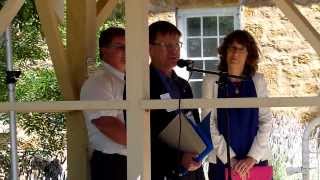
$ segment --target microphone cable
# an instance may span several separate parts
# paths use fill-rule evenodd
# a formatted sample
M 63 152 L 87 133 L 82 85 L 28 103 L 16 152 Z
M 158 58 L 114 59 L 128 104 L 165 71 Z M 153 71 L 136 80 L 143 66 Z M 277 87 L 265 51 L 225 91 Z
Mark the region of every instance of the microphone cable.
M 181 107 L 181 94 L 179 95 L 178 104 L 178 113 L 179 123 L 179 127 L 178 144 L 177 149 L 180 150 L 181 142 L 182 125 L 182 120 L 181 116 L 182 112 Z M 179 176 L 183 176 L 187 174 L 188 172 L 189 171 L 182 166 L 181 169 L 184 172 L 179 172 Z M 188 78 L 187 81 L 189 83 L 191 77 L 193 72 L 191 70 Z M 185 87 L 183 87 L 183 89 L 182 93 L 185 93 Z M 192 64 L 192 69 L 194 66 L 194 64 Z

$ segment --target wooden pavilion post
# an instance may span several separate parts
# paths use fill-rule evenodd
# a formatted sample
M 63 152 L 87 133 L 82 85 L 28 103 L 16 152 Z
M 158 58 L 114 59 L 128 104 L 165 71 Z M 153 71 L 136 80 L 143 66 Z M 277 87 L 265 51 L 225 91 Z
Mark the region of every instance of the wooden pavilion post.
M 126 0 L 125 3 L 126 29 L 126 59 L 127 95 L 128 107 L 127 112 L 128 124 L 127 129 L 128 143 L 127 148 L 128 146 L 128 180 L 151 180 L 150 159 L 150 128 L 149 113 L 142 108 L 141 100 L 149 99 L 149 67 L 148 69 L 149 53 L 147 11 L 148 0 Z M 137 46 L 137 41 L 140 44 Z

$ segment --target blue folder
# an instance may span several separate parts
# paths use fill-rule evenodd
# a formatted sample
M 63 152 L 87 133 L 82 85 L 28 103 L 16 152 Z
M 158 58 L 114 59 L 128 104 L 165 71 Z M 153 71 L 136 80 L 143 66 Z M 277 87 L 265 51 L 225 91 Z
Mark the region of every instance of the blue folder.
M 197 157 L 195 157 L 194 161 L 200 162 L 213 150 L 213 146 L 211 138 L 210 127 L 210 119 L 211 113 L 208 113 L 199 124 L 196 124 L 193 119 L 183 114 L 178 114 L 167 126 L 159 135 L 160 139 L 166 143 L 170 146 L 178 149 L 185 152 L 191 152 L 198 153 Z M 182 167 L 178 167 L 178 171 L 180 175 L 185 175 L 188 171 Z M 179 133 L 181 129 L 181 135 Z
M 193 127 L 197 132 L 200 137 L 206 145 L 206 148 L 199 154 L 198 155 L 195 159 L 195 161 L 199 162 L 203 160 L 213 149 L 213 146 L 211 137 L 210 124 L 210 120 L 211 112 L 209 112 L 203 119 L 199 124 L 196 124 L 191 121 L 187 118 L 192 125 Z

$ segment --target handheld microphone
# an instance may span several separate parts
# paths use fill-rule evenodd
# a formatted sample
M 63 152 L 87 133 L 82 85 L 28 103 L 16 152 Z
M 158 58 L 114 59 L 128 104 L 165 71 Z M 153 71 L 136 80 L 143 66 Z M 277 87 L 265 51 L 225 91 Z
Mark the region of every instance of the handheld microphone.
M 179 59 L 177 62 L 177 66 L 181 68 L 190 66 L 190 65 L 194 64 L 194 61 L 190 60 Z

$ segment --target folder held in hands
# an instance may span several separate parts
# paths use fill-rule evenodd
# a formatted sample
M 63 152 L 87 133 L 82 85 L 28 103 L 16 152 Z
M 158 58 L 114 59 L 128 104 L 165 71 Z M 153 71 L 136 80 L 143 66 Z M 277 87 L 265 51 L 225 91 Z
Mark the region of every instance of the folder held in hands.
M 201 162 L 209 153 L 213 148 L 210 131 L 210 112 L 205 117 L 199 124 L 195 124 L 195 122 L 187 117 L 181 113 L 180 115 L 178 114 L 167 126 L 160 134 L 159 136 L 162 141 L 166 143 L 171 147 L 178 149 L 185 152 L 190 152 L 198 154 L 194 161 Z M 182 131 L 180 135 L 180 130 Z M 180 128 L 181 124 L 181 130 Z

